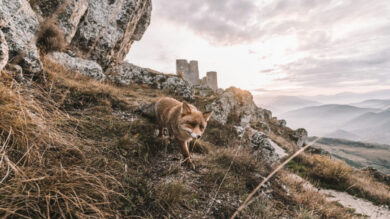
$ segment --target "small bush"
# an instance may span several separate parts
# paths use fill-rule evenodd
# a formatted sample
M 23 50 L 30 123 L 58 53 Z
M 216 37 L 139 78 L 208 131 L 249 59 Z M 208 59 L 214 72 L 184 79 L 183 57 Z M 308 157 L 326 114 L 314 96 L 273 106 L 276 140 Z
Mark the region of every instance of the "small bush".
M 53 22 L 47 21 L 49 22 L 44 23 L 39 32 L 38 33 L 37 45 L 41 50 L 41 52 L 46 53 L 48 53 L 52 51 L 62 51 L 66 46 L 66 44 L 64 38 L 64 34 L 62 30 L 60 30 L 58 26 Z

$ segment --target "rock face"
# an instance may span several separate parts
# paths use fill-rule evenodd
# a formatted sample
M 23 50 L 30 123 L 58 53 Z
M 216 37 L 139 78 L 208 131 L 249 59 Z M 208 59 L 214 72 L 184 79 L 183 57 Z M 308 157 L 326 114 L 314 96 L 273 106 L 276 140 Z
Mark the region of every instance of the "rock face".
M 296 143 L 298 147 L 300 147 L 304 146 L 307 142 L 308 137 L 308 133 L 305 129 L 301 128 L 295 131 L 294 136 L 297 140 L 296 140 L 297 142 Z
M 146 29 L 150 23 L 152 6 L 151 0 L 42 0 L 36 1 L 16 0 L 14 1 L 2 1 L 0 7 L 0 26 L 6 41 L 0 43 L 1 55 L 0 63 L 2 67 L 10 60 L 14 64 L 20 65 L 25 73 L 38 73 L 42 72 L 42 65 L 37 47 L 37 40 L 46 36 L 40 33 L 47 27 L 53 26 L 53 29 L 57 29 L 62 33 L 57 37 L 62 37 L 61 42 L 63 41 L 66 47 L 83 59 L 88 59 L 98 62 L 105 70 L 110 64 L 121 63 L 128 52 L 133 42 L 141 39 Z M 80 71 L 80 65 L 89 66 L 83 70 L 91 70 L 93 71 L 85 75 L 90 75 L 101 80 L 103 77 L 99 68 L 95 65 L 91 68 L 91 64 L 81 60 L 81 64 L 76 67 L 76 63 L 72 63 L 72 68 L 85 73 L 85 71 Z M 66 63 L 69 64 L 76 60 L 71 57 L 66 57 Z M 6 52 L 8 47 L 9 53 Z M 9 56 L 9 60 L 5 58 Z
M 249 136 L 252 149 L 254 150 L 254 153 L 256 153 L 263 158 L 266 162 L 271 163 L 275 162 L 280 159 L 279 158 L 279 157 L 275 151 L 275 149 L 271 144 L 269 139 L 267 135 L 259 131 L 253 130 L 255 129 L 250 129 L 250 136 Z
M 225 125 L 229 120 L 236 120 L 237 125 L 247 127 L 251 121 L 255 121 L 263 117 L 262 111 L 254 104 L 252 95 L 247 91 L 243 90 L 233 87 L 227 89 L 221 94 L 219 98 L 207 106 L 206 107 L 207 110 L 211 110 L 214 112 L 212 118 Z
M 79 24 L 78 29 L 71 43 L 73 50 L 80 52 L 82 56 L 96 61 L 105 68 L 113 63 L 121 63 L 129 51 L 130 47 L 135 40 L 140 40 L 150 22 L 151 12 L 151 0 L 124 0 L 120 1 L 110 0 L 95 0 L 89 2 L 88 10 Z
M 0 71 L 4 68 L 8 61 L 9 56 L 8 55 L 8 46 L 6 41 L 4 35 L 0 29 Z
M 96 62 L 89 60 L 85 60 L 77 57 L 73 57 L 65 53 L 59 52 L 55 52 L 48 54 L 46 57 L 51 61 L 59 64 L 63 66 L 72 71 L 74 71 L 86 76 L 88 76 L 95 79 L 100 81 L 104 81 L 106 76 L 105 75 L 100 65 L 99 66 Z
M 82 17 L 88 9 L 89 0 L 41 0 L 39 1 L 35 1 L 31 3 L 33 8 L 36 12 L 41 18 L 42 20 L 52 18 L 57 21 L 58 28 L 64 33 L 64 40 L 66 44 L 69 44 L 74 36 L 77 30 L 77 28 Z M 56 14 L 55 18 L 52 14 Z
M 142 68 L 126 62 L 123 63 L 107 70 L 106 74 L 107 74 L 109 79 L 116 83 L 124 85 L 137 84 L 146 84 L 152 87 L 159 89 L 168 89 L 173 93 L 177 95 L 181 96 L 188 100 L 194 100 L 194 92 L 191 85 L 186 81 L 181 78 L 174 75 L 170 75 L 159 73 L 155 71 L 148 69 Z
M 39 23 L 36 15 L 26 0 L 20 0 L 16 1 L 2 1 L 0 7 L 0 20 L 2 21 L 1 30 L 4 34 L 9 48 L 9 60 L 14 64 L 20 64 L 24 71 L 31 73 L 39 73 L 42 69 L 42 64 L 39 58 L 39 54 L 36 45 L 36 34 L 39 30 Z

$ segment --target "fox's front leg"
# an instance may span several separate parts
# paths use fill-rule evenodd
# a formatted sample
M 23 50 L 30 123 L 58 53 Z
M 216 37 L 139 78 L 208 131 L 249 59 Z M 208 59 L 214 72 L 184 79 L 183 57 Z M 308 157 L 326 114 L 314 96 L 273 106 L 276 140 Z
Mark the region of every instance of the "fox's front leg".
M 193 169 L 195 169 L 195 165 L 192 162 L 190 157 L 190 153 L 188 147 L 188 141 L 179 141 L 181 152 L 183 155 L 185 164 L 190 168 Z

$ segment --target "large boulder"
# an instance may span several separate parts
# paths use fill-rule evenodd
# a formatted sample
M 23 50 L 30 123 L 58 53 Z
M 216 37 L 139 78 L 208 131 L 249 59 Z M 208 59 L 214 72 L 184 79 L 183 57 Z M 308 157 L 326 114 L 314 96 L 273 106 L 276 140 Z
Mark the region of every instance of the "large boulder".
M 308 133 L 305 128 L 300 128 L 296 130 L 295 131 L 293 135 L 293 136 L 296 140 L 296 143 L 298 147 L 302 147 L 303 146 L 307 143 L 308 137 Z
M 249 91 L 239 89 L 239 88 L 232 87 L 227 89 L 214 101 L 205 107 L 208 110 L 213 110 L 213 119 L 224 125 L 228 122 L 244 127 L 248 127 L 250 124 L 250 122 L 254 122 L 263 119 L 263 111 L 255 105 L 253 101 L 253 97 Z
M 4 68 L 8 61 L 9 56 L 8 55 L 8 46 L 3 33 L 0 29 L 0 71 Z
M 142 68 L 138 66 L 125 62 L 120 64 L 107 70 L 106 73 L 109 79 L 115 83 L 123 85 L 140 84 L 146 84 L 154 88 L 161 89 L 165 89 L 169 90 L 176 95 L 181 96 L 185 99 L 190 100 L 194 100 L 194 91 L 192 87 L 188 82 L 181 78 L 175 75 L 164 74 L 154 71 L 150 69 Z
M 0 10 L 1 30 L 4 34 L 9 48 L 9 59 L 14 64 L 20 64 L 24 71 L 31 73 L 38 73 L 42 71 L 42 63 L 40 62 L 39 55 L 36 45 L 36 36 L 39 29 L 39 23 L 36 15 L 30 6 L 29 2 L 25 0 L 19 0 L 15 1 L 1 1 Z
M 83 15 L 84 15 L 88 8 L 89 0 L 40 0 L 38 1 L 32 1 L 31 3 L 32 7 L 41 19 L 44 20 L 49 18 L 53 18 L 59 28 L 63 33 L 64 43 L 69 44 L 73 38 L 77 30 L 77 28 Z M 55 14 L 55 16 L 52 15 Z
M 94 0 L 89 2 L 88 9 L 80 22 L 76 33 L 71 43 L 72 49 L 86 58 L 95 60 L 106 69 L 110 64 L 122 62 L 124 58 L 127 54 L 132 44 L 136 40 L 140 40 L 150 22 L 152 5 L 150 0 L 123 0 L 119 1 L 111 0 Z
M 249 134 L 250 144 L 252 148 L 254 153 L 268 163 L 273 163 L 279 160 L 280 159 L 278 155 L 275 150 L 274 145 L 273 147 L 269 138 L 265 133 L 252 129 L 248 129 Z
M 99 66 L 96 62 L 89 60 L 85 60 L 81 58 L 75 57 L 73 57 L 65 53 L 59 52 L 51 52 L 53 53 L 49 53 L 46 57 L 49 61 L 56 63 L 72 71 L 74 71 L 86 76 L 93 78 L 100 81 L 104 81 L 106 76 L 105 75 L 100 65 Z

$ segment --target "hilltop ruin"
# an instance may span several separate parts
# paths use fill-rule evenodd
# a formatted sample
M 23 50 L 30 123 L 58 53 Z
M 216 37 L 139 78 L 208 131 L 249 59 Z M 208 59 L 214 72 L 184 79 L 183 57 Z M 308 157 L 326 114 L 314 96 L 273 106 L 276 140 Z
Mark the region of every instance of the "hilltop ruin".
M 211 89 L 216 90 L 218 89 L 218 85 L 217 72 L 213 71 L 206 72 L 206 76 L 201 79 L 199 78 L 199 74 L 198 61 L 192 59 L 189 63 L 186 59 L 177 59 L 176 62 L 176 74 L 182 77 L 193 85 L 199 85 L 197 86 L 207 87 Z

